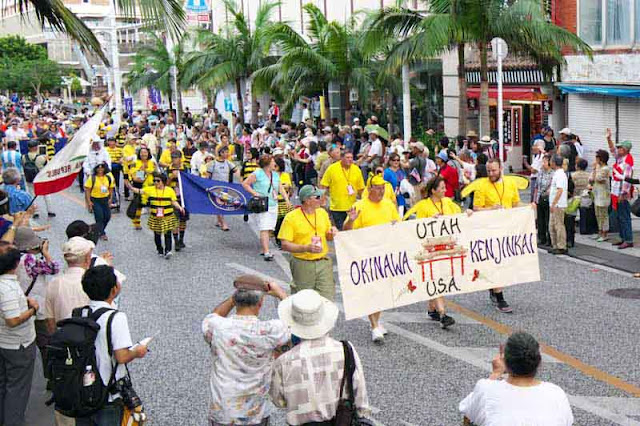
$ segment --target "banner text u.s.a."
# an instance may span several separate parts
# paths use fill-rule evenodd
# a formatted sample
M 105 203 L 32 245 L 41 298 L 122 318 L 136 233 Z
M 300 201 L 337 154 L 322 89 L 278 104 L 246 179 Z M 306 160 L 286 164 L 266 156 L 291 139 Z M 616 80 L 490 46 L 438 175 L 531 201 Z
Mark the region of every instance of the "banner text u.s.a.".
M 448 295 L 472 292 L 540 280 L 534 213 L 530 206 L 513 209 L 477 212 L 470 216 L 465 214 L 428 219 L 421 219 L 339 233 L 335 242 L 339 276 L 346 318 L 350 319 L 376 312 Z

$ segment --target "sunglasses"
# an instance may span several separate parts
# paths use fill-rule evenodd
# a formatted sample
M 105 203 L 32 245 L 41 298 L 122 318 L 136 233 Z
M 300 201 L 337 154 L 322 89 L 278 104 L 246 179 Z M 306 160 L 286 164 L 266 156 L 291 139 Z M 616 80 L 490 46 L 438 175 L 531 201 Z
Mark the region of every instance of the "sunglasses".
M 161 182 L 163 181 L 160 179 L 154 179 L 153 181 L 154 183 Z
M 323 197 L 318 195 L 313 197 L 315 200 L 319 200 Z

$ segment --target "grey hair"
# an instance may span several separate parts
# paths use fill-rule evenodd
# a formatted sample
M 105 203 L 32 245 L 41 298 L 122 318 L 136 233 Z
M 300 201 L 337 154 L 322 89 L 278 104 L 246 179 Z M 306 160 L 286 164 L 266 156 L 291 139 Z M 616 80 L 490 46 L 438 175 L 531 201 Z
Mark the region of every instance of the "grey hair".
M 559 153 L 562 157 L 569 158 L 571 154 L 571 150 L 569 146 L 565 144 L 563 144 L 559 146 L 559 150 L 558 148 Z
M 553 154 L 552 160 L 553 164 L 554 164 L 559 167 L 562 167 L 564 159 L 563 156 L 556 154 L 554 156 Z
M 13 185 L 21 181 L 21 177 L 20 173 L 18 169 L 14 167 L 9 167 L 4 170 L 2 174 L 2 178 L 4 183 L 6 184 Z
M 264 292 L 257 290 L 248 290 L 240 289 L 235 292 L 233 296 L 234 303 L 238 307 L 252 307 L 258 305 L 262 298 L 264 294 Z
M 469 150 L 467 149 L 461 149 L 458 155 L 461 158 L 471 158 L 471 154 Z

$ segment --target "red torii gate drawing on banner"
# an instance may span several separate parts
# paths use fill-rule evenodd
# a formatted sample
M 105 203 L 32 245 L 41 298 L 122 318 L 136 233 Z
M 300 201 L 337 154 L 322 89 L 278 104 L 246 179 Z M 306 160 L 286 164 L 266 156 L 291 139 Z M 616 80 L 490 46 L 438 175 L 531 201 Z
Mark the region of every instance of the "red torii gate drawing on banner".
M 461 275 L 464 275 L 464 260 L 467 255 L 463 252 L 462 254 L 435 258 L 427 260 L 418 261 L 417 263 L 421 266 L 422 270 L 422 282 L 426 281 L 425 272 L 425 265 L 429 265 L 430 280 L 434 280 L 433 273 L 433 263 L 450 260 L 451 276 L 455 276 L 454 265 L 454 259 L 460 259 L 460 267 Z

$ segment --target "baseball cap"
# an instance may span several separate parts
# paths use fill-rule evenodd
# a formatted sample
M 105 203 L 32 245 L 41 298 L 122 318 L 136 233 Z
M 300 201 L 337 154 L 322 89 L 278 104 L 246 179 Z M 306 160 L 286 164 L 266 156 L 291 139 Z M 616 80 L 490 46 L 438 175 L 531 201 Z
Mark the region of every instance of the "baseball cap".
M 632 144 L 630 141 L 626 140 L 616 144 L 616 147 L 620 147 L 624 148 L 628 151 L 630 151 L 632 148 Z
M 425 147 L 424 143 L 417 141 L 419 142 L 411 143 L 410 146 L 411 148 L 415 148 L 419 150 L 420 152 L 424 152 L 425 148 Z
M 308 199 L 312 197 L 320 196 L 324 195 L 324 190 L 322 190 L 312 185 L 304 185 L 299 191 L 299 197 L 301 202 L 303 202 Z
M 447 162 L 449 159 L 447 153 L 443 150 L 438 153 L 438 157 L 444 161 Z
M 94 243 L 82 237 L 73 237 L 66 242 L 63 246 L 63 254 L 65 257 L 74 257 L 79 258 L 83 256 L 92 251 L 95 247 Z
M 369 186 L 377 186 L 384 185 L 387 183 L 381 175 L 375 175 L 370 179 L 369 184 Z
M 571 135 L 572 133 L 570 129 L 568 128 L 564 128 L 558 133 L 566 135 Z

